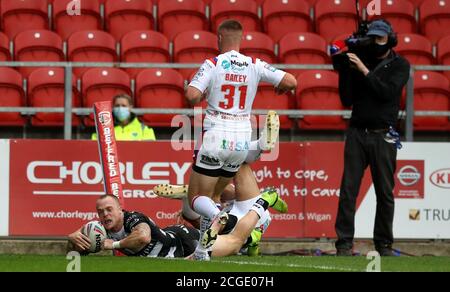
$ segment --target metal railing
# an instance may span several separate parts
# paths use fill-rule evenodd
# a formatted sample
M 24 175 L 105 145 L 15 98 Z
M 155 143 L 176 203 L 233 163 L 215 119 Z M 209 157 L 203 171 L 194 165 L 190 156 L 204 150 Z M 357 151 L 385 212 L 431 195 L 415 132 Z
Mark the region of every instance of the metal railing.
M 190 64 L 170 63 L 113 63 L 91 62 L 0 62 L 0 67 L 61 67 L 65 69 L 65 91 L 64 108 L 8 107 L 0 108 L 0 112 L 19 112 L 24 115 L 32 115 L 38 113 L 64 113 L 64 139 L 69 140 L 72 138 L 72 114 L 83 115 L 88 115 L 94 111 L 89 108 L 72 108 L 72 69 L 86 67 L 92 68 L 96 67 L 105 68 L 134 68 L 138 69 L 151 68 L 194 69 L 199 68 L 202 64 L 188 63 Z M 446 116 L 450 118 L 450 111 L 414 111 L 414 78 L 415 71 L 421 70 L 434 71 L 450 71 L 450 66 L 411 66 L 410 77 L 406 87 L 406 110 L 399 113 L 399 118 L 405 118 L 406 122 L 405 136 L 407 141 L 413 141 L 413 120 L 414 116 Z M 339 115 L 345 118 L 349 118 L 351 114 L 351 110 L 282 110 L 274 109 L 281 115 L 287 116 L 291 118 L 302 118 L 309 115 L 322 116 L 334 116 Z M 132 111 L 138 115 L 147 114 L 176 114 L 194 116 L 194 109 L 167 109 L 139 108 Z M 333 70 L 332 65 L 305 65 L 283 64 L 274 64 L 273 66 L 283 70 Z M 252 114 L 266 114 L 267 110 L 253 110 Z

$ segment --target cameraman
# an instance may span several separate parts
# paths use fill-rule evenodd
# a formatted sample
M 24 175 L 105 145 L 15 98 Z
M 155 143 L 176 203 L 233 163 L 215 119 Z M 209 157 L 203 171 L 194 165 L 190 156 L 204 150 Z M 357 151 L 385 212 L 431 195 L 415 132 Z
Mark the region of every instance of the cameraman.
M 339 67 L 339 90 L 341 101 L 344 106 L 352 106 L 352 115 L 346 135 L 344 158 L 344 171 L 341 184 L 338 212 L 335 224 L 335 228 L 338 239 L 335 244 L 338 256 L 352 255 L 356 201 L 365 169 L 370 166 L 373 181 L 377 198 L 374 238 L 375 249 L 383 256 L 393 256 L 392 245 L 393 241 L 394 195 L 393 197 L 394 181 L 394 174 L 396 167 L 397 148 L 401 147 L 398 135 L 394 128 L 397 122 L 402 90 L 409 78 L 410 66 L 408 62 L 391 49 L 397 45 L 396 36 L 390 24 L 383 20 L 376 20 L 369 24 L 366 36 L 371 38 L 371 43 L 360 50 L 361 60 L 356 53 L 347 52 L 349 66 Z

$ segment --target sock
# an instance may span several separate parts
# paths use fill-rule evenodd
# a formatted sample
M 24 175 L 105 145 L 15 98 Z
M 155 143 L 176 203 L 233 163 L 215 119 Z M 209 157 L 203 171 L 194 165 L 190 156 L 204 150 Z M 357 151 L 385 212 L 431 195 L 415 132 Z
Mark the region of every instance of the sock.
M 206 196 L 198 196 L 193 199 L 192 204 L 192 210 L 202 216 L 206 217 L 210 219 L 214 218 L 220 211 L 215 202 L 208 197 Z
M 261 228 L 262 232 L 264 233 L 267 229 L 270 224 L 272 219 L 271 218 L 270 212 L 267 209 L 262 215 L 256 225 L 256 227 Z
M 253 205 L 251 209 L 249 210 L 252 210 L 256 212 L 258 214 L 259 218 L 263 217 L 264 213 L 267 209 L 269 206 L 268 202 L 264 200 L 261 198 L 259 198 Z
M 187 196 L 183 198 L 182 209 L 182 213 L 184 217 L 190 220 L 196 220 L 201 217 L 200 216 L 198 213 L 194 212 L 190 206 Z

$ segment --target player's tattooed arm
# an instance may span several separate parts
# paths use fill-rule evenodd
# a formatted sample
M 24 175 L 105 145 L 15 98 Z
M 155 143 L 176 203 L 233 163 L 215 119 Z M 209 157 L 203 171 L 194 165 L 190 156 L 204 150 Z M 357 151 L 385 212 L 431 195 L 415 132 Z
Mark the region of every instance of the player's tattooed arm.
M 150 243 L 151 239 L 151 233 L 150 226 L 146 223 L 140 223 L 132 229 L 132 232 L 125 238 L 120 241 L 120 249 L 128 249 L 137 252 L 141 251 L 144 247 Z M 105 250 L 107 244 L 105 239 Z

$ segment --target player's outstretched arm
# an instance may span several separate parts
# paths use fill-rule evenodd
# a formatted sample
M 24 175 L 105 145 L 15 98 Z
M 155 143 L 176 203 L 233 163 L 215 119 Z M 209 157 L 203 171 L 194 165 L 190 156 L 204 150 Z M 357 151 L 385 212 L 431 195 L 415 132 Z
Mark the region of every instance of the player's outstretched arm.
M 286 73 L 283 78 L 279 84 L 276 88 L 277 95 L 278 94 L 283 94 L 289 91 L 294 90 L 297 86 L 297 81 L 293 75 L 289 73 Z
M 134 251 L 132 252 L 137 252 L 141 251 L 144 247 L 150 243 L 151 239 L 151 235 L 150 226 L 145 223 L 140 223 L 133 229 L 130 235 L 120 241 L 119 246 L 114 248 L 127 249 Z M 104 242 L 103 249 L 108 250 L 113 250 L 113 240 L 107 238 Z
M 69 247 L 70 250 L 74 250 L 80 252 L 87 252 L 91 246 L 90 239 L 81 232 L 82 227 L 76 231 L 68 235 Z
M 188 101 L 191 105 L 195 105 L 202 101 L 203 93 L 198 89 L 192 86 L 188 86 L 185 93 L 185 96 Z

